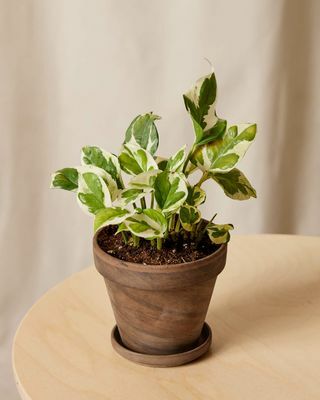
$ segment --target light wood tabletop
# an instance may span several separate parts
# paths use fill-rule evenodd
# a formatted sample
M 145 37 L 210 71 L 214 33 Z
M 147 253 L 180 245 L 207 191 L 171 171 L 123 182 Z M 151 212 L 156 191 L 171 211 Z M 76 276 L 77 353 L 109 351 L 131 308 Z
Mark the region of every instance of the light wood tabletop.
M 254 236 L 234 236 L 230 244 L 226 268 L 218 278 L 206 320 L 213 329 L 213 348 L 206 356 L 190 364 L 175 368 L 159 369 L 140 366 L 121 358 L 111 347 L 110 332 L 115 323 L 103 280 L 93 268 L 88 268 L 72 276 L 45 294 L 30 310 L 22 322 L 15 337 L 13 348 L 13 368 L 18 389 L 22 398 L 30 400 L 123 400 L 165 400 L 169 399 L 182 400 L 210 399 L 221 400 L 253 400 L 276 399 L 305 400 L 320 399 L 320 238 L 282 235 L 258 235 Z

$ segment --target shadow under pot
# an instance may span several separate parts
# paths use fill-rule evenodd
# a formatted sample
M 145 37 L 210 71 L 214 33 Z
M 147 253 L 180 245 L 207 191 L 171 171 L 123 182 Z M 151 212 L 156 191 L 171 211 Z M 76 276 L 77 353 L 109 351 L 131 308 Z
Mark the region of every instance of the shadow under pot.
M 211 331 L 205 320 L 217 276 L 223 269 L 226 262 L 227 244 L 222 244 L 215 252 L 208 256 L 198 260 L 181 264 L 157 265 L 147 265 L 127 262 L 116 258 L 106 253 L 100 248 L 97 239 L 101 230 L 95 234 L 93 241 L 93 247 L 95 266 L 104 279 L 112 306 L 117 325 L 112 332 L 112 343 L 115 350 L 127 359 L 141 364 L 160 367 L 174 366 L 184 364 L 191 361 L 205 353 L 209 349 L 211 342 Z

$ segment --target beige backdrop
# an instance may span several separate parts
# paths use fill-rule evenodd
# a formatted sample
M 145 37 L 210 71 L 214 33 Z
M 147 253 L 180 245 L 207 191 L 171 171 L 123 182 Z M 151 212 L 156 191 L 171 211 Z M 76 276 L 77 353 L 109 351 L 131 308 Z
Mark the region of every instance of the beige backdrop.
M 320 172 L 319 146 L 320 142 L 320 76 L 319 31 L 320 1 L 294 0 L 210 0 L 125 1 L 119 0 L 0 0 L 0 132 L 1 136 L 0 229 L 1 276 L 0 285 L 0 397 L 7 400 L 18 399 L 11 376 L 10 355 L 11 340 L 18 322 L 29 307 L 46 290 L 72 273 L 91 263 L 91 220 L 79 210 L 72 193 L 48 190 L 50 173 L 57 168 L 78 164 L 80 146 L 93 143 L 114 152 L 119 149 L 126 127 L 135 115 L 152 110 L 164 118 L 158 124 L 161 136 L 161 155 L 167 155 L 193 138 L 190 122 L 184 108 L 181 95 L 197 77 L 208 72 L 207 57 L 214 62 L 220 90 L 218 109 L 220 115 L 235 122 L 251 121 L 258 123 L 258 138 L 241 166 L 257 189 L 259 199 L 241 203 L 226 199 L 218 187 L 207 185 L 209 199 L 204 209 L 205 217 L 217 211 L 221 221 L 234 222 L 237 233 L 283 232 L 288 233 L 319 234 Z

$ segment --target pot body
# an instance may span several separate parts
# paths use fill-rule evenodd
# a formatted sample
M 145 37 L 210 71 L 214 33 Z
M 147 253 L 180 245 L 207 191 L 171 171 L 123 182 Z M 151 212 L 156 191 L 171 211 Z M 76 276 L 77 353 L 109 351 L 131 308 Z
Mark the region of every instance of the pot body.
M 215 253 L 196 261 L 182 264 L 162 265 L 145 265 L 126 262 L 111 256 L 101 250 L 97 242 L 98 230 L 93 241 L 94 257 L 96 268 L 104 278 L 122 341 L 127 348 L 140 353 L 159 355 L 173 354 L 191 349 L 199 337 L 204 323 L 217 276 L 223 269 L 226 261 L 227 245 L 223 244 Z

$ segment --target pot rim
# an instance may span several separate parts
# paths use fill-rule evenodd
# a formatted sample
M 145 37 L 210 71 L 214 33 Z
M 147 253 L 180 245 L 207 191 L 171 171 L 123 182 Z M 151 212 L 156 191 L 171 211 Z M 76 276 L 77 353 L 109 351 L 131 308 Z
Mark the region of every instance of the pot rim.
M 102 227 L 94 234 L 93 241 L 93 246 L 94 252 L 103 262 L 114 264 L 117 260 L 117 267 L 127 271 L 129 270 L 139 272 L 157 272 L 162 273 L 167 271 L 168 272 L 183 270 L 185 271 L 195 269 L 203 265 L 208 263 L 212 259 L 219 258 L 227 249 L 227 243 L 220 244 L 219 248 L 214 252 L 202 258 L 196 260 L 183 263 L 173 264 L 148 264 L 136 263 L 122 260 L 107 253 L 101 249 L 97 241 L 97 237 L 104 227 Z

